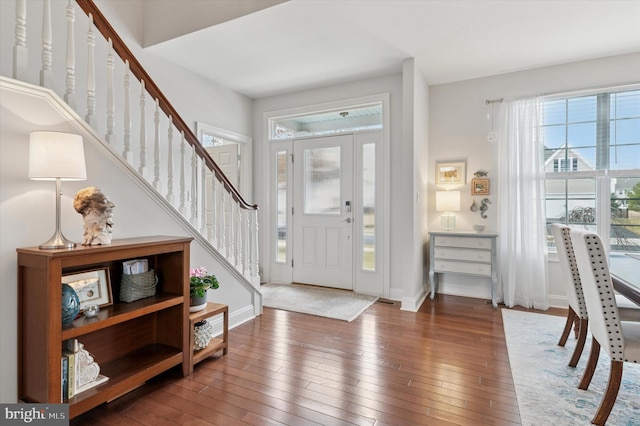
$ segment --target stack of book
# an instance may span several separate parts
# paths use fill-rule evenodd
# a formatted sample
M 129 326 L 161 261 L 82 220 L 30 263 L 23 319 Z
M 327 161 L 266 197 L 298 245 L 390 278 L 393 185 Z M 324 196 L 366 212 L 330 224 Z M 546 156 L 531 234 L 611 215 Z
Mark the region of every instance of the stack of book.
M 67 401 L 80 393 L 92 388 L 102 383 L 106 382 L 109 378 L 99 373 L 99 366 L 94 362 L 91 356 L 76 339 L 70 339 L 63 342 L 63 349 L 61 361 L 62 387 L 61 385 L 62 400 Z M 86 380 L 88 369 L 93 369 L 96 373 L 95 378 L 87 382 Z M 87 365 L 87 360 L 92 361 Z

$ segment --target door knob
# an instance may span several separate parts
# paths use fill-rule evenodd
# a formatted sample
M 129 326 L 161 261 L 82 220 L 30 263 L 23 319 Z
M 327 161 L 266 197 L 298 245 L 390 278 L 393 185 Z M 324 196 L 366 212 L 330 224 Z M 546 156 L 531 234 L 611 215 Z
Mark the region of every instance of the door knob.
M 352 221 L 352 218 L 348 217 L 350 218 L 346 218 L 344 221 L 344 222 L 349 223 L 353 222 Z

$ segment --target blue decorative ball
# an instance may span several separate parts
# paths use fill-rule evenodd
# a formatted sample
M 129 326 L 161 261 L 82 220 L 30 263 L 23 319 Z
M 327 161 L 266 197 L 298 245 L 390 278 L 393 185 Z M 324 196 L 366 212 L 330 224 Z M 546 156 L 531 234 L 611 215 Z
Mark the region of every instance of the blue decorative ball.
M 70 325 L 78 314 L 80 310 L 80 302 L 79 298 L 77 294 L 73 288 L 67 284 L 63 283 L 62 286 L 62 325 L 66 326 Z

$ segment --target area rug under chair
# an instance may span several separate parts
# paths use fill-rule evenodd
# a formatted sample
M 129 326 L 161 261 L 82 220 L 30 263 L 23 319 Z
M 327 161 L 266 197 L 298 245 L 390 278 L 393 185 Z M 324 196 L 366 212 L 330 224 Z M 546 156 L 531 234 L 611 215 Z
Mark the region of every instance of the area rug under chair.
M 267 307 L 337 319 L 350 322 L 354 320 L 375 302 L 379 298 L 372 296 L 357 294 L 349 291 L 328 289 L 300 285 L 274 284 L 269 283 L 261 286 L 263 298 L 263 306 Z
M 572 368 L 567 365 L 577 342 L 572 333 L 565 347 L 559 347 L 557 343 L 564 327 L 565 317 L 503 309 L 502 313 L 511 369 L 515 386 L 522 425 L 555 425 L 559 426 L 590 425 L 590 421 L 596 412 L 607 384 L 610 367 L 610 358 L 602 349 L 597 367 L 588 391 L 577 389 L 587 362 L 591 346 L 591 336 L 589 335 L 581 358 L 576 368 Z M 625 363 L 619 394 L 607 423 L 611 426 L 640 426 L 640 364 Z

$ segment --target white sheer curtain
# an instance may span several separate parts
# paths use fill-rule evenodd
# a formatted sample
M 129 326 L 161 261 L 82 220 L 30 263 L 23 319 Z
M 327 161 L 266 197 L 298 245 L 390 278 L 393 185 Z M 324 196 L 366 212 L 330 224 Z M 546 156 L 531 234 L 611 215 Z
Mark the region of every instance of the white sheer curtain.
M 504 106 L 504 130 L 499 138 L 499 175 L 498 210 L 500 281 L 499 294 L 502 290 L 502 298 L 508 307 L 520 306 L 545 310 L 549 307 L 547 297 L 548 291 L 546 259 L 547 255 L 544 183 L 544 150 L 539 126 L 541 119 L 541 98 L 507 102 Z

